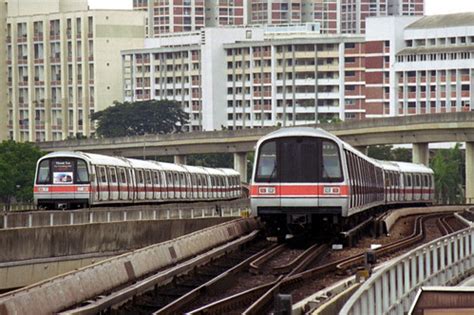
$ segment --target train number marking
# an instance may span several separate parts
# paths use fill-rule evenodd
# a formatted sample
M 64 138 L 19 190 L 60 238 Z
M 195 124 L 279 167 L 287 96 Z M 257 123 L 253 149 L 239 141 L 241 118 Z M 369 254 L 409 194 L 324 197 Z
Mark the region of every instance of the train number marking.
M 260 193 L 258 194 L 265 195 L 273 195 L 277 192 L 276 191 L 275 187 L 259 187 L 258 192 Z

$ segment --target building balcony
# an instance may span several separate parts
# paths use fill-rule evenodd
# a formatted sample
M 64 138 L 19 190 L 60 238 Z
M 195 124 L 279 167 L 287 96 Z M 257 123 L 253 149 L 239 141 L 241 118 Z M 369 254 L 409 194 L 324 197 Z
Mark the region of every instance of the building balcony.
M 272 106 L 269 104 L 267 105 L 254 105 L 254 110 L 258 111 L 265 110 L 263 111 L 268 111 L 272 110 Z
M 58 34 L 50 34 L 50 41 L 59 41 L 60 39 L 60 35 Z
M 43 41 L 43 38 L 44 40 L 43 34 L 35 34 L 33 38 L 33 39 L 35 42 L 42 41 Z

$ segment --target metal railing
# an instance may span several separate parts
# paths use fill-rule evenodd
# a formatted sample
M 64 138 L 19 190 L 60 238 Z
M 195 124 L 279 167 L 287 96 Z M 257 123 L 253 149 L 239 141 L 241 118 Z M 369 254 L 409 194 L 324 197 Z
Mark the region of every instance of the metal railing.
M 472 224 L 467 228 L 435 240 L 417 248 L 401 256 L 378 271 L 367 280 L 351 297 L 341 310 L 340 314 L 368 315 L 377 314 L 403 314 L 408 311 L 416 295 L 418 289 L 424 286 L 449 285 L 462 278 L 474 268 L 474 228 Z
M 54 211 L 8 212 L 0 213 L 0 229 L 26 227 L 50 226 L 117 222 L 124 221 L 147 220 L 191 219 L 219 217 L 236 217 L 245 216 L 248 212 L 249 204 L 247 200 L 235 200 L 226 202 L 222 204 L 207 204 L 203 203 L 191 204 L 175 204 L 135 206 L 131 208 L 96 208 L 70 211 Z

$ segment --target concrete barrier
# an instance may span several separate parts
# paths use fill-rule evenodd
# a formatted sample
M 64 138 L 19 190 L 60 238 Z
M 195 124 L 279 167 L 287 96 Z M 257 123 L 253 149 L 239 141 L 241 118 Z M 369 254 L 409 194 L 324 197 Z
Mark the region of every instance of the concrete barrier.
M 425 207 L 407 208 L 397 209 L 393 210 L 383 221 L 385 226 L 385 230 L 388 234 L 395 223 L 399 218 L 411 215 L 425 214 L 434 213 L 463 211 L 466 207 L 462 205 L 457 206 L 453 205 L 454 206 L 447 206 Z
M 95 264 L 36 284 L 23 289 L 0 295 L 0 314 L 49 314 L 58 312 L 97 295 L 102 294 L 128 282 L 165 267 L 188 258 L 250 232 L 258 227 L 258 221 L 252 218 L 247 219 L 238 219 L 183 236 L 177 239 L 154 245 L 126 254 L 100 262 Z
M 174 219 L 187 219 L 222 216 L 239 216 L 241 211 L 249 208 L 249 199 L 240 199 L 238 200 L 228 201 L 208 202 L 141 205 L 122 207 L 102 207 L 80 210 L 54 211 L 4 212 L 0 214 L 0 228 L 10 228 L 44 226 L 67 225 L 109 222 L 141 220 Z
M 51 226 L 34 228 L 0 229 L 0 263 L 45 258 L 80 255 L 91 253 L 127 251 L 162 242 L 211 226 L 231 220 L 230 216 L 225 218 L 218 217 L 202 219 L 184 219 L 137 221 L 106 223 L 83 224 L 71 226 Z

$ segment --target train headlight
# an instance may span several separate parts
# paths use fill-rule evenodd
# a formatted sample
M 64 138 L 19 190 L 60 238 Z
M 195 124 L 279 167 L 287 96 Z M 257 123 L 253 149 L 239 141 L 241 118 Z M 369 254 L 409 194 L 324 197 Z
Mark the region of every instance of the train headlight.
M 49 187 L 39 187 L 38 190 L 38 192 L 49 192 Z
M 261 195 L 273 195 L 277 192 L 276 191 L 275 187 L 259 187 L 258 189 L 258 193 Z
M 337 195 L 341 194 L 339 193 L 341 192 L 339 187 L 324 187 L 324 194 Z
M 88 192 L 89 190 L 89 188 L 87 187 L 77 187 L 77 191 L 80 192 Z

